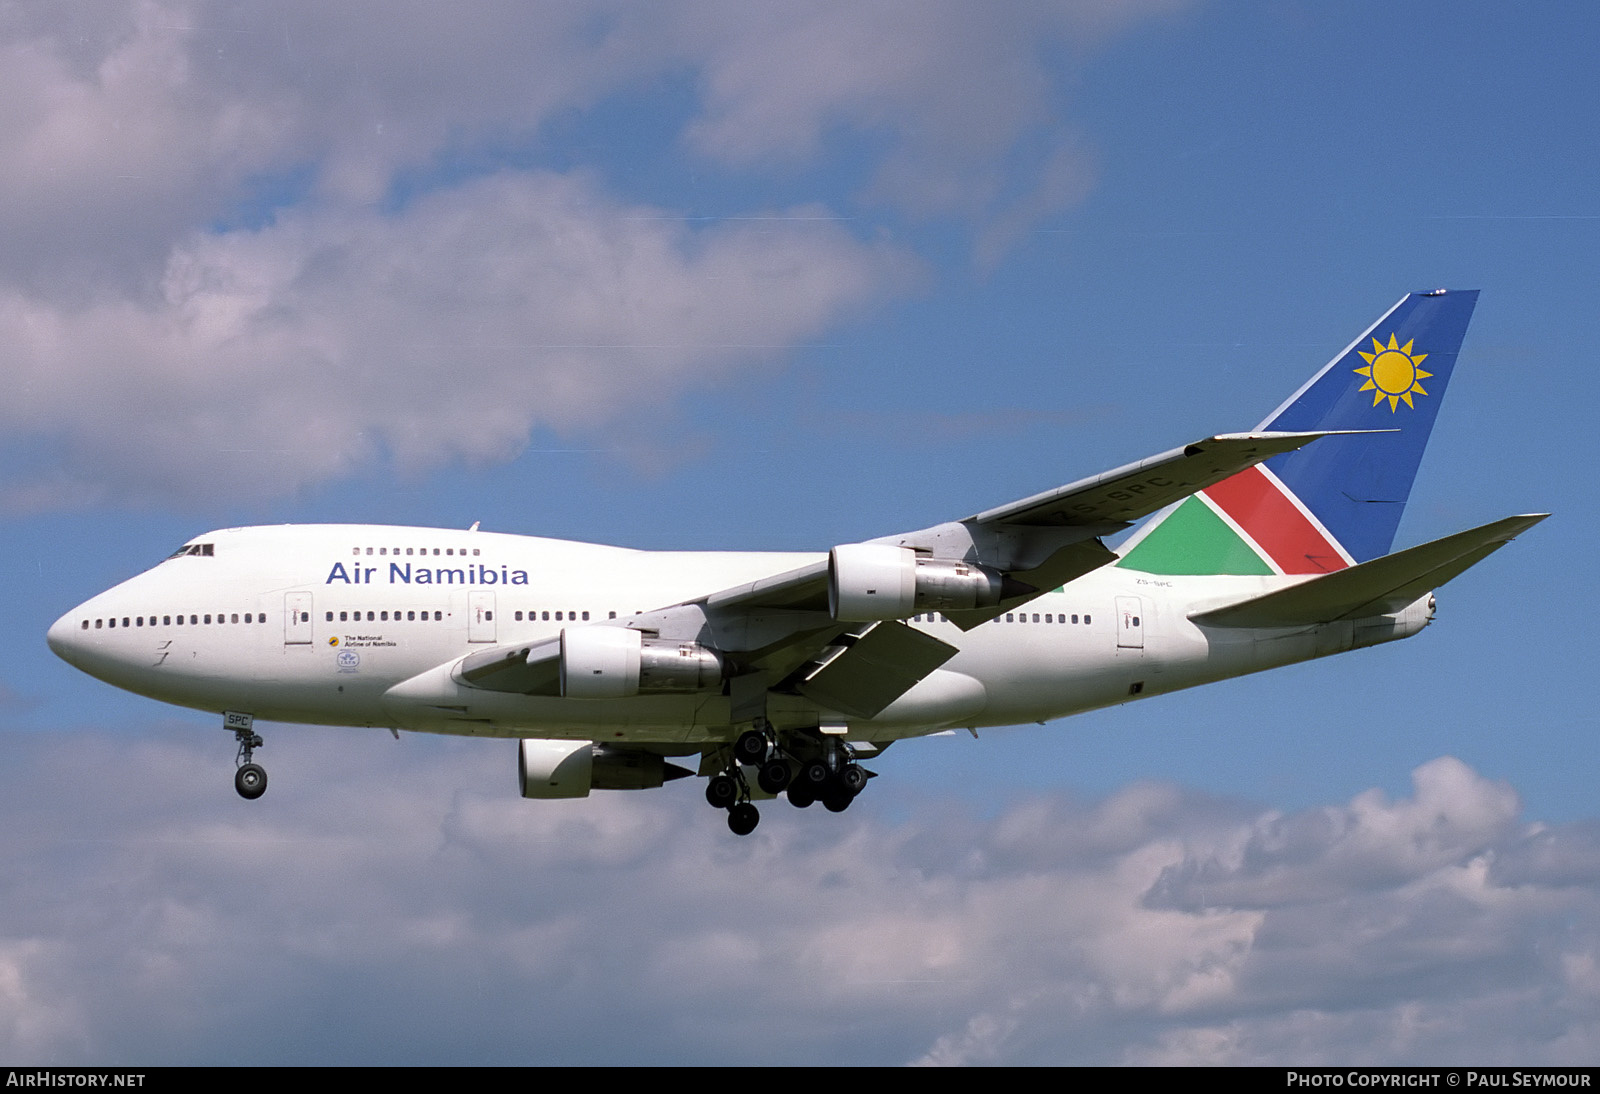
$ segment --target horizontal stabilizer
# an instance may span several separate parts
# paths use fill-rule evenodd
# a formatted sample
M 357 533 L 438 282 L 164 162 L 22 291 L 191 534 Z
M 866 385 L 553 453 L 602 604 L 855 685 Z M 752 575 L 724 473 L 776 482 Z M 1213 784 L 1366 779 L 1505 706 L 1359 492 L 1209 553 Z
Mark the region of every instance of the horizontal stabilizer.
M 1309 580 L 1301 584 L 1190 617 L 1199 625 L 1235 627 L 1274 627 L 1303 626 L 1376 616 L 1398 611 L 1430 590 L 1446 583 L 1549 515 L 1544 513 L 1510 517 Z

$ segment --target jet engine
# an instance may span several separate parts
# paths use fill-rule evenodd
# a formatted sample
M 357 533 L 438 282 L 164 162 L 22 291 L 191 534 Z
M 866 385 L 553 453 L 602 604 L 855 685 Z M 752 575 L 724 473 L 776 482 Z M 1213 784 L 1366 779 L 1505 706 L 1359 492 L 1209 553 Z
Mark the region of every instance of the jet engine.
M 654 752 L 618 748 L 591 742 L 526 738 L 519 741 L 519 788 L 523 798 L 542 799 L 587 797 L 592 789 L 613 790 L 650 789 L 661 787 L 665 781 L 690 775 L 688 770 L 667 762 L 663 756 Z
M 905 618 L 923 611 L 951 611 L 993 606 L 1001 602 L 1004 576 L 983 566 L 958 560 L 917 558 L 914 549 L 871 543 L 836 546 L 829 554 L 829 604 L 831 616 L 840 621 L 859 622 Z
M 564 628 L 561 634 L 560 669 L 561 693 L 564 697 L 604 699 L 706 690 L 719 686 L 723 676 L 723 661 L 720 652 L 694 642 L 645 638 L 640 631 L 622 627 L 602 626 Z

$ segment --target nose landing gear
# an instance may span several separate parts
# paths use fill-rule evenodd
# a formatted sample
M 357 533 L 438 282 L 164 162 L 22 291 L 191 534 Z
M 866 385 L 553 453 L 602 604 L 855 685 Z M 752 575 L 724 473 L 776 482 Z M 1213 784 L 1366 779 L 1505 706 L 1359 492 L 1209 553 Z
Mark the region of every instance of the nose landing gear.
M 255 749 L 263 746 L 263 739 L 253 731 L 253 715 L 227 711 L 224 715 L 225 728 L 233 732 L 238 743 L 236 758 L 235 788 L 239 795 L 246 800 L 258 799 L 266 791 L 268 778 L 263 767 L 253 762 L 253 753 Z

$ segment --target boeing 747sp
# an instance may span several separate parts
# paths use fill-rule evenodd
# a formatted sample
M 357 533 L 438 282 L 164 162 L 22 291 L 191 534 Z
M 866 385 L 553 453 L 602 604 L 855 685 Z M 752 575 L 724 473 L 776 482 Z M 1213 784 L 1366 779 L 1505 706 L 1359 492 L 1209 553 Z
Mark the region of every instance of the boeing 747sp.
M 70 610 L 48 630 L 49 646 L 69 663 L 106 682 L 155 699 L 219 714 L 238 741 L 235 788 L 248 799 L 266 791 L 258 719 L 518 739 L 520 793 L 529 798 L 583 797 L 595 789 L 645 789 L 696 773 L 736 834 L 750 833 L 760 819 L 753 801 L 786 793 L 791 804 L 845 810 L 869 781 L 868 763 L 896 741 L 949 729 L 1041 721 L 1417 634 L 1434 616 L 1434 590 L 1544 518 L 1519 515 L 1390 554 L 1402 512 L 1477 298 L 1475 290 L 1407 295 L 1251 432 L 1215 435 L 1114 470 L 951 522 L 811 554 L 653 552 L 489 532 L 359 525 L 236 527 L 195 537 L 158 565 Z M 1101 541 L 1155 514 L 1116 552 Z

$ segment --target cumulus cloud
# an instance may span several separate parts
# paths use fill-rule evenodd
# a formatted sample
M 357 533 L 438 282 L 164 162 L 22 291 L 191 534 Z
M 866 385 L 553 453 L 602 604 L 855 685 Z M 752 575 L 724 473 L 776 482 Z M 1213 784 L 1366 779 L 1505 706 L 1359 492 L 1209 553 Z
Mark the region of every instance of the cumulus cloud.
M 536 804 L 513 797 L 509 744 L 279 728 L 268 733 L 274 784 L 260 803 L 241 803 L 228 787 L 227 743 L 160 733 L 135 741 L 79 734 L 69 755 L 41 737 L 4 736 L 0 779 L 11 835 L 0 853 L 0 1045 L 9 1057 L 45 1061 L 904 1062 L 1579 1062 L 1594 1058 L 1600 904 L 1593 826 L 1528 826 L 1507 810 L 1508 790 L 1447 758 L 1420 767 L 1412 797 L 1360 796 L 1348 804 L 1284 816 L 1159 785 L 1134 785 L 1102 801 L 1037 797 L 983 820 L 949 804 L 899 799 L 892 822 L 876 809 L 892 792 L 877 787 L 844 817 L 770 804 L 754 837 L 732 838 L 689 782 L 655 792 Z M 1291 867 L 1306 886 L 1298 896 L 1254 880 Z M 1307 831 L 1284 853 L 1283 828 Z M 1190 888 L 1228 889 L 1201 901 Z
M 12 395 L 0 413 L 6 429 L 61 437 L 66 457 L 38 479 L 23 478 L 8 489 L 13 507 L 44 490 L 190 498 L 218 487 L 265 496 L 370 466 L 381 456 L 413 470 L 452 460 L 486 462 L 514 456 L 535 429 L 595 429 L 649 413 L 684 389 L 774 358 L 906 283 L 914 262 L 896 247 L 856 239 L 814 208 L 692 230 L 681 220 L 609 199 L 586 177 L 524 172 L 480 179 L 419 200 L 401 213 L 291 211 L 261 229 L 194 235 L 174 251 L 153 299 L 101 298 L 78 306 L 0 288 L 0 336 L 15 352 Z
M 1036 221 L 1080 198 L 1093 178 L 1088 155 L 1058 113 L 1059 78 L 1045 54 L 1086 48 L 1175 6 L 1176 0 L 1101 0 L 1076 4 L 871 3 L 811 7 L 704 0 L 675 6 L 572 0 L 479 6 L 467 17 L 424 3 L 260 4 L 197 0 L 130 0 L 126 3 L 8 7 L 0 16 L 0 204 L 0 331 L 8 380 L 4 506 L 14 511 L 119 499 L 275 496 L 391 460 L 403 469 L 514 456 L 534 429 L 595 431 L 660 409 L 688 390 L 767 363 L 907 290 L 914 261 L 904 244 L 885 244 L 870 221 L 840 219 L 841 203 L 958 220 L 971 226 L 978 261 L 990 265 Z M 639 102 L 666 82 L 693 88 L 678 114 L 663 113 L 685 157 L 739 181 L 744 217 L 695 228 L 588 167 L 592 148 L 560 145 L 551 127 L 599 104 Z M 832 207 L 762 199 L 798 165 L 826 161 L 833 134 L 865 140 L 867 172 L 856 192 L 827 195 Z

